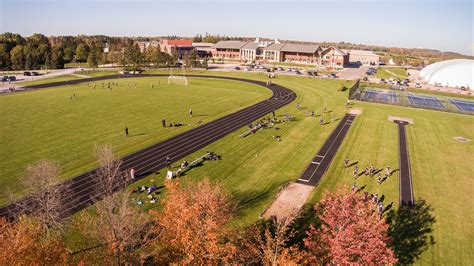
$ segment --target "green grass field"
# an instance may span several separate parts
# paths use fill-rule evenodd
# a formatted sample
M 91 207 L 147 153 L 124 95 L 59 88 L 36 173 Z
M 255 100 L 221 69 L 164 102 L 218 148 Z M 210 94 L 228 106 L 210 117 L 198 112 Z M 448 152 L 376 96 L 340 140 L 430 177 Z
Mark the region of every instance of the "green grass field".
M 47 78 L 44 78 L 31 81 L 16 82 L 17 86 L 31 86 L 35 85 L 51 83 L 56 82 L 66 81 L 71 80 L 81 79 L 82 78 L 74 75 L 64 75 L 60 76 Z
M 402 79 L 407 77 L 407 73 L 405 69 L 403 68 L 387 68 L 379 67 L 377 70 L 376 77 L 378 78 L 391 79 L 389 78 L 398 79 L 398 78 Z
M 174 86 L 162 94 L 166 87 L 154 91 L 146 86 L 151 79 L 137 79 L 138 89 L 129 92 L 124 88 L 111 92 L 102 90 L 94 91 L 81 85 L 68 88 L 38 91 L 0 97 L 0 109 L 9 106 L 8 112 L 13 118 L 2 117 L 2 124 L 9 126 L 1 130 L 2 141 L 0 145 L 14 151 L 2 154 L 9 164 L 2 162 L 2 174 L 1 187 L 8 185 L 19 176 L 23 164 L 43 158 L 48 158 L 44 150 L 55 149 L 57 158 L 62 164 L 66 177 L 93 167 L 92 155 L 93 143 L 108 143 L 116 146 L 120 156 L 165 138 L 187 128 L 179 129 L 173 132 L 164 132 L 158 125 L 162 115 L 162 108 L 155 107 L 162 102 L 156 99 L 150 99 L 154 94 L 171 99 L 173 108 L 185 117 L 189 101 L 197 101 L 192 104 L 194 111 L 199 114 L 198 103 L 206 93 L 220 99 L 223 87 L 232 91 L 221 100 L 226 103 L 213 105 L 211 110 L 217 112 L 203 118 L 208 121 L 269 96 L 269 92 L 264 89 L 236 82 L 212 81 L 201 79 L 190 79 L 191 85 L 186 89 L 202 84 L 201 88 L 193 89 L 194 94 L 181 96 L 191 98 L 186 101 L 174 100 L 184 87 Z M 408 126 L 407 131 L 415 198 L 424 200 L 433 207 L 436 221 L 433 227 L 434 244 L 423 253 L 416 264 L 470 264 L 474 259 L 472 252 L 474 243 L 473 206 L 470 196 L 473 192 L 472 163 L 474 159 L 474 142 L 461 143 L 452 138 L 459 135 L 474 140 L 474 117 L 463 115 L 370 103 L 355 102 L 354 107 L 363 109 L 363 113 L 357 117 L 333 162 L 318 187 L 314 189 L 308 203 L 315 203 L 325 191 L 345 186 L 349 187 L 354 183 L 352 168 L 346 169 L 342 166 L 345 155 L 359 162 L 359 168 L 373 163 L 380 168 L 390 164 L 394 170 L 398 168 L 398 139 L 397 126 L 386 118 L 391 115 L 413 118 L 416 124 Z M 296 180 L 337 124 L 337 121 L 321 127 L 318 118 L 306 118 L 303 110 L 308 109 L 320 114 L 325 106 L 339 118 L 346 112 L 344 106 L 348 93 L 339 91 L 340 81 L 300 77 L 280 76 L 274 81 L 297 92 L 298 99 L 292 104 L 277 110 L 277 114 L 290 113 L 296 117 L 296 121 L 278 125 L 280 130 L 262 130 L 245 138 L 238 137 L 245 127 L 185 158 L 189 161 L 211 150 L 222 156 L 222 161 L 211 161 L 192 169 L 181 178 L 183 182 L 193 182 L 207 176 L 212 180 L 222 183 L 232 194 L 238 208 L 233 226 L 246 226 L 258 220 L 258 216 L 273 200 L 279 188 L 288 182 Z M 393 209 L 398 208 L 399 188 L 397 172 L 380 186 L 376 183 L 375 178 L 361 177 L 356 181 L 358 186 L 366 185 L 367 192 L 384 194 L 386 204 L 393 202 Z M 266 80 L 265 74 L 204 72 L 208 74 L 234 76 Z M 164 178 L 163 173 L 143 179 L 138 184 L 161 184 Z M 126 139 L 123 135 L 124 124 L 128 124 L 132 134 L 146 132 L 147 134 Z M 78 98 L 72 101 L 67 97 L 75 90 Z M 21 112 L 13 112 L 17 106 L 28 106 Z M 280 135 L 283 141 L 277 142 L 271 135 Z M 154 208 L 160 205 L 145 204 L 142 208 Z M 124 112 L 129 118 L 133 116 L 133 121 L 123 119 Z M 302 110 L 295 109 L 297 101 L 301 104 Z M 41 125 L 39 129 L 32 127 L 30 123 Z M 91 120 L 92 106 L 96 112 Z M 325 120 L 329 119 L 330 114 L 323 114 Z M 38 120 L 35 116 L 43 116 L 44 120 Z M 6 175 L 4 169 L 11 169 Z M 7 141 L 3 136 L 9 136 Z
M 0 96 L 0 110 L 2 114 L 9 114 L 1 117 L 1 156 L 0 167 L 1 171 L 0 188 L 15 187 L 16 179 L 21 176 L 26 165 L 42 159 L 56 160 L 60 163 L 65 177 L 77 175 L 94 166 L 93 149 L 95 144 L 108 143 L 116 147 L 118 154 L 122 156 L 189 129 L 188 123 L 194 128 L 199 121 L 207 122 L 269 97 L 271 92 L 261 87 L 244 83 L 218 80 L 192 79 L 192 84 L 186 87 L 181 85 L 168 85 L 166 78 L 120 79 L 118 87 L 114 87 L 112 91 L 105 89 L 98 82 L 95 90 L 85 84 Z M 179 128 L 161 128 L 161 120 L 164 116 L 169 122 L 180 122 L 187 125 Z M 124 126 L 129 127 L 131 138 L 124 137 Z M 191 106 L 196 116 L 190 120 L 187 113 Z M 77 94 L 75 100 L 69 98 L 73 93 Z M 151 88 L 151 82 L 155 82 L 155 88 Z M 158 80 L 162 85 L 157 86 Z M 131 90 L 127 87 L 131 83 Z

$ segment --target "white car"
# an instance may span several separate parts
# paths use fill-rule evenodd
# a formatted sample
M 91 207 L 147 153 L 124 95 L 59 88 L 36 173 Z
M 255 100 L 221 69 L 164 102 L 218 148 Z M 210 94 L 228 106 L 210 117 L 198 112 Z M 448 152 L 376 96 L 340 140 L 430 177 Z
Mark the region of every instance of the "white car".
M 420 83 L 417 82 L 415 85 L 415 88 L 421 88 L 422 87 Z

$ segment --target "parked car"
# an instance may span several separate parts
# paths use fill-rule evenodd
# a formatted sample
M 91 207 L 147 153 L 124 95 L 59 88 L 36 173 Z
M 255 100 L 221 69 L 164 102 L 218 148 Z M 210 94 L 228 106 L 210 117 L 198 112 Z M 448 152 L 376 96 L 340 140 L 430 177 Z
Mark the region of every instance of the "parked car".
M 247 67 L 246 69 L 245 67 L 245 71 L 251 71 L 253 69 L 251 67 Z
M 241 70 L 242 69 L 238 66 L 237 66 L 233 69 L 237 70 Z
M 277 70 L 282 71 L 285 69 L 282 67 L 277 67 Z
M 362 80 L 364 81 L 368 81 L 368 77 L 366 76 L 364 76 Z
M 415 88 L 421 88 L 422 87 L 420 83 L 418 81 L 415 85 Z
M 297 70 L 295 70 L 295 73 L 299 75 L 303 74 L 302 73 L 301 71 Z
M 37 72 L 31 72 L 31 76 L 38 76 L 41 75 Z
M 383 78 L 380 79 L 380 84 L 385 84 L 386 82 L 387 81 Z
M 9 77 L 7 76 L 3 76 L 2 78 L 2 82 L 6 82 L 9 81 Z
M 31 76 L 31 73 L 28 71 L 26 71 L 22 74 L 25 76 Z
M 331 73 L 330 76 L 332 78 L 337 78 L 337 75 L 335 73 Z
M 16 81 L 16 77 L 14 76 L 9 76 L 8 79 L 10 81 Z

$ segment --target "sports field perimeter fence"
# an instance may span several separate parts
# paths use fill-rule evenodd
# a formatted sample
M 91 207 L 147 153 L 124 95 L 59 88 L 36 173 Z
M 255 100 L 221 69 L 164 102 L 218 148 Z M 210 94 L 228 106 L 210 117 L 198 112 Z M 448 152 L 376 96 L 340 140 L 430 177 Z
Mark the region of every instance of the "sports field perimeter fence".
M 474 115 L 474 100 L 447 96 L 412 93 L 407 91 L 402 91 L 395 87 L 386 89 L 366 86 L 359 86 L 359 82 L 356 83 L 349 91 L 349 99 L 354 100 L 387 104 L 394 105 L 417 108 L 450 112 Z

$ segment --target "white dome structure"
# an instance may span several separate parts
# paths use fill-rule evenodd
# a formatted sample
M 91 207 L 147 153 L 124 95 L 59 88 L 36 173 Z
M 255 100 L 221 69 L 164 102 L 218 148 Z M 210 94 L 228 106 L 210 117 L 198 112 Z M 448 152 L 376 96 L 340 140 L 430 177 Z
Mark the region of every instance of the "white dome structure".
M 422 69 L 419 75 L 421 79 L 430 84 L 440 83 L 442 86 L 455 87 L 468 87 L 472 90 L 474 90 L 474 60 L 464 59 L 453 59 L 439 62 L 429 65 Z

